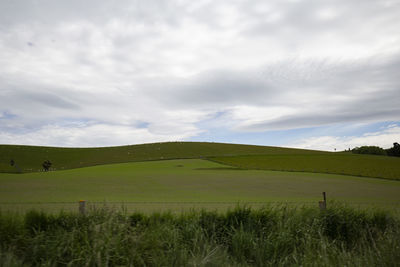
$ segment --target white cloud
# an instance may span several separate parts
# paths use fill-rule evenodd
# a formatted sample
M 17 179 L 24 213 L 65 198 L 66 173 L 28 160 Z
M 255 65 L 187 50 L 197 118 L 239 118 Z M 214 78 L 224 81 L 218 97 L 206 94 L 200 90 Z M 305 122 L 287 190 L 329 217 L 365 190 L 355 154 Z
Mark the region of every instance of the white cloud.
M 0 114 L 0 143 L 7 143 L 11 140 L 44 144 L 38 133 L 52 124 L 49 134 L 61 136 L 55 129 L 59 126 L 74 138 L 55 138 L 60 146 L 90 143 L 84 131 L 91 133 L 92 125 L 102 125 L 103 129 L 121 128 L 135 136 L 137 131 L 153 140 L 194 137 L 207 130 L 199 127 L 202 121 L 212 119 L 216 114 L 223 113 L 218 119 L 219 126 L 234 132 L 253 132 L 310 127 L 346 122 L 399 121 L 400 99 L 398 72 L 400 64 L 400 6 L 398 2 L 362 1 L 256 1 L 250 5 L 242 1 L 104 1 L 98 0 L 57 2 L 45 0 L 30 2 L 16 0 L 0 2 Z M 103 144 L 113 143 L 124 144 L 127 140 L 122 132 L 118 140 L 112 136 L 97 140 Z M 71 132 L 64 125 L 89 121 L 93 124 L 83 126 Z
M 101 124 L 77 125 L 72 124 L 63 126 L 55 125 L 46 125 L 34 131 L 16 133 L 0 132 L 0 139 L 3 143 L 10 144 L 42 145 L 47 146 L 83 147 L 100 146 L 112 146 L 124 144 L 135 144 L 155 142 L 176 141 L 184 140 L 198 133 L 198 130 L 193 128 L 180 128 L 181 132 L 175 128 L 174 132 L 161 133 L 152 129 L 143 129 L 126 126 Z
M 364 134 L 360 136 L 326 136 L 312 137 L 300 140 L 286 145 L 288 147 L 302 148 L 309 149 L 332 151 L 336 148 L 337 151 L 342 151 L 351 148 L 363 146 L 378 146 L 384 148 L 388 148 L 392 147 L 394 142 L 400 142 L 400 126 L 396 125 L 391 125 L 381 130 L 376 132 L 369 132 Z

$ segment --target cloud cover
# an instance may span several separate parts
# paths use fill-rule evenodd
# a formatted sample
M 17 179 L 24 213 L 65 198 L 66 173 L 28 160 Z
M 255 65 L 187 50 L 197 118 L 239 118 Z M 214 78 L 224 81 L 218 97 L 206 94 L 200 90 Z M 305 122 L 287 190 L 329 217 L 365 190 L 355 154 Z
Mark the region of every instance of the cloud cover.
M 390 143 L 390 140 L 400 140 L 400 126 L 396 125 L 390 125 L 373 132 L 367 132 L 359 136 L 323 136 L 301 139 L 296 142 L 286 145 L 289 147 L 333 151 L 342 151 L 353 148 L 363 146 L 368 144 L 385 148 L 393 147 L 393 143 Z
M 43 1 L 7 1 L 0 1 L 0 143 L 75 146 L 117 145 L 157 141 L 201 139 L 203 133 L 212 134 L 213 129 L 199 126 L 205 121 L 217 128 L 222 128 L 237 133 L 262 132 L 353 123 L 368 123 L 400 120 L 400 12 L 400 1 L 221 1 Z

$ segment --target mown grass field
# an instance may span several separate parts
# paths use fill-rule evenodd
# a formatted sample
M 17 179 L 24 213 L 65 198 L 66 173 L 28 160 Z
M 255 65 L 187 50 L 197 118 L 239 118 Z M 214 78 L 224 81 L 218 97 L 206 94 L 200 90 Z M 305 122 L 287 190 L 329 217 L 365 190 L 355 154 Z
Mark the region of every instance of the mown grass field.
M 329 200 L 344 201 L 355 204 L 365 204 L 387 206 L 400 201 L 400 182 L 388 180 L 339 175 L 299 172 L 287 172 L 260 170 L 245 170 L 237 169 L 206 160 L 189 159 L 187 160 L 172 160 L 126 163 L 96 166 L 63 171 L 15 174 L 0 174 L 0 207 L 4 210 L 28 209 L 32 207 L 57 210 L 64 207 L 76 210 L 78 201 L 82 199 L 92 203 L 113 202 L 150 202 L 132 204 L 126 203 L 130 208 L 139 210 L 172 209 L 178 210 L 184 207 L 206 207 L 211 208 L 226 207 L 228 201 L 232 207 L 235 203 L 258 202 L 292 202 L 301 203 L 310 202 L 316 205 L 321 198 L 321 192 L 327 192 Z
M 347 153 L 332 153 L 326 154 L 310 153 L 308 154 L 292 154 L 270 155 L 253 155 L 241 156 L 219 157 L 211 158 L 216 162 L 240 168 L 247 169 L 274 170 L 284 171 L 307 172 L 324 173 L 341 174 L 368 177 L 374 177 L 397 180 L 400 180 L 400 158 L 396 157 L 392 157 L 369 155 L 362 155 Z

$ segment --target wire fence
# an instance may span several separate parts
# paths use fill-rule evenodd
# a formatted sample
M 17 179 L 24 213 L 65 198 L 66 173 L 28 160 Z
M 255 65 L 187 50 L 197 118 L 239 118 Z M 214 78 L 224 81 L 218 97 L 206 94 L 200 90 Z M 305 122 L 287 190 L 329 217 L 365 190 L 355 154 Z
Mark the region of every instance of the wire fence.
M 98 204 L 307 204 L 318 203 L 318 201 L 242 201 L 237 201 L 87 201 L 87 203 Z M 0 205 L 15 204 L 19 204 L 23 205 L 28 204 L 76 204 L 81 201 L 45 201 L 47 202 L 39 201 L 30 201 L 28 202 L 0 202 Z M 400 205 L 400 201 L 388 201 L 390 202 L 383 201 L 379 202 L 363 201 L 343 201 L 333 200 L 333 202 L 348 204 L 379 204 L 396 205 Z
M 315 203 L 315 201 L 300 201 L 302 202 L 296 201 L 87 201 L 88 203 L 97 204 L 175 204 L 232 204 L 296 204 L 300 204 Z M 58 202 L 0 202 L 0 205 L 15 204 L 22 204 L 20 205 L 29 204 L 75 204 L 80 202 L 78 201 L 69 201 L 67 202 L 63 201 Z M 369 201 L 364 203 L 370 203 Z
M 118 210 L 124 210 L 130 212 L 140 211 L 141 212 L 160 212 L 164 211 L 181 212 L 193 210 L 213 210 L 222 211 L 234 208 L 238 206 L 243 207 L 259 208 L 272 206 L 277 207 L 289 206 L 294 207 L 303 207 L 326 208 L 326 203 L 325 206 L 321 206 L 321 201 L 71 201 L 37 202 L 33 201 L 27 202 L 0 202 L 0 211 L 25 212 L 31 210 L 42 210 L 48 212 L 70 211 L 77 212 L 82 210 L 89 210 L 103 208 Z M 344 202 L 328 201 L 327 206 L 337 203 L 357 208 L 384 208 L 400 212 L 400 202 L 359 202 L 351 201 Z

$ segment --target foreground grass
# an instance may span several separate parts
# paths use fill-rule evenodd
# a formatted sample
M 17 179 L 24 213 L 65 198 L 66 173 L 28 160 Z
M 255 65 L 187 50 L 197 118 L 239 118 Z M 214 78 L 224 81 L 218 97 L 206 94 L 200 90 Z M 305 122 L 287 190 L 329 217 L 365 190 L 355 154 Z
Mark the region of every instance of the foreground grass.
M 327 173 L 359 176 L 364 177 L 372 177 L 396 180 L 400 180 L 400 158 L 372 155 L 363 155 L 344 153 L 327 153 L 325 154 L 311 153 L 305 154 L 254 155 L 239 156 L 219 157 L 212 158 L 213 161 L 223 164 L 245 169 L 275 170 L 286 171 Z
M 396 266 L 400 261 L 400 223 L 397 216 L 378 210 L 358 210 L 338 205 L 331 206 L 325 211 L 309 208 L 293 208 L 286 206 L 261 208 L 256 210 L 242 207 L 223 213 L 204 211 L 194 211 L 175 215 L 170 212 L 147 215 L 140 213 L 131 214 L 104 209 L 90 211 L 86 216 L 69 213 L 61 213 L 54 215 L 33 211 L 21 215 L 0 213 L 0 262 L 2 266 L 110 266 L 298 266 Z
M 7 210 L 23 209 L 36 206 L 47 210 L 51 209 L 58 210 L 67 206 L 65 202 L 70 202 L 74 211 L 80 198 L 92 202 L 139 202 L 131 207 L 138 210 L 171 209 L 171 205 L 156 205 L 155 209 L 148 204 L 141 205 L 140 202 L 151 202 L 165 203 L 178 202 L 177 209 L 183 206 L 178 203 L 187 202 L 199 202 L 212 208 L 217 206 L 210 206 L 207 202 L 230 202 L 234 204 L 238 202 L 310 202 L 317 204 L 321 197 L 321 192 L 327 192 L 328 198 L 351 203 L 364 203 L 384 205 L 395 202 L 400 203 L 400 182 L 380 179 L 364 178 L 340 175 L 310 173 L 302 172 L 286 172 L 259 170 L 242 170 L 230 168 L 207 160 L 190 159 L 186 160 L 171 160 L 128 163 L 96 166 L 63 171 L 19 174 L 0 174 L 0 209 Z M 190 203 L 185 207 L 191 207 Z

